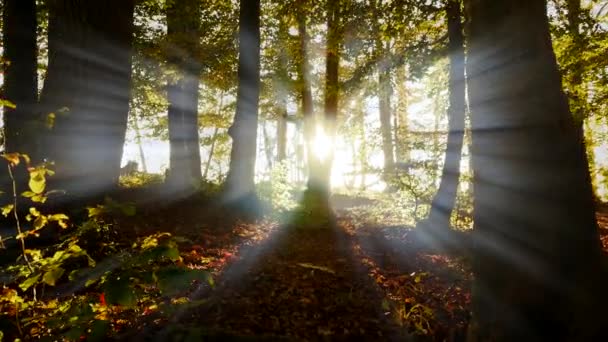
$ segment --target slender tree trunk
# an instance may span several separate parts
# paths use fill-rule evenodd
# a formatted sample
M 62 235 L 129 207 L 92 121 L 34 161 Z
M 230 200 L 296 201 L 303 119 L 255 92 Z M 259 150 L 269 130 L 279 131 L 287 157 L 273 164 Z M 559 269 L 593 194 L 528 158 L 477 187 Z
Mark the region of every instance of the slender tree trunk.
M 264 152 L 266 156 L 268 167 L 269 174 L 271 170 L 272 170 L 274 158 L 273 151 L 273 144 L 271 143 L 271 139 L 268 133 L 267 125 L 267 121 L 263 121 L 262 124 L 263 140 L 264 148 Z
M 215 127 L 212 137 L 212 139 L 209 154 L 206 162 L 205 165 L 203 176 L 203 180 L 208 180 L 208 174 L 215 150 L 215 148 L 219 134 L 219 127 Z M 224 101 L 224 93 L 222 90 L 220 97 L 220 99 L 217 111 L 217 115 L 220 116 L 223 109 Z
M 167 89 L 169 104 L 168 114 L 169 122 L 170 157 L 170 171 L 167 181 L 176 187 L 186 187 L 201 177 L 201 163 L 198 124 L 198 107 L 200 64 L 198 60 L 200 47 L 198 42 L 200 38 L 200 4 L 194 0 L 187 0 L 167 6 L 167 19 L 168 37 L 172 44 L 168 52 L 168 60 L 176 70 L 177 75 L 175 79 L 170 82 Z
M 340 38 L 340 5 L 339 1 L 327 1 L 327 41 L 326 54 L 325 97 L 324 116 L 319 126 L 323 129 L 324 133 L 333 145 L 335 138 L 335 134 L 338 110 L 339 90 L 339 60 Z M 313 169 L 309 176 L 308 189 L 314 192 L 324 198 L 329 198 L 331 169 L 333 161 L 333 148 L 331 148 L 324 160 L 319 160 L 317 167 Z
M 214 153 L 219 131 L 219 129 L 217 126 L 214 130 L 211 143 L 210 150 L 205 166 L 204 170 L 203 177 L 204 180 L 208 180 L 208 174 L 210 167 L 211 162 L 213 158 Z
M 306 26 L 306 17 L 303 12 L 298 17 L 298 26 L 300 41 L 300 55 L 299 72 L 300 84 L 301 110 L 303 117 L 303 129 L 304 139 L 306 143 L 306 153 L 308 168 L 308 176 L 310 180 L 318 168 L 319 161 L 314 154 L 314 144 L 316 125 L 316 121 L 314 117 L 314 111 L 311 87 L 310 83 L 309 74 L 310 67 L 308 57 L 308 43 L 309 39 Z
M 475 278 L 472 299 L 472 320 L 469 331 L 469 341 L 608 341 L 606 326 L 606 274 L 599 241 L 587 161 L 576 132 L 576 127 L 561 88 L 561 81 L 551 44 L 545 0 L 467 0 L 466 4 L 469 21 L 469 54 L 467 71 L 469 96 L 472 115 L 472 155 L 475 197 L 473 263 Z
M 134 127 L 136 135 L 136 140 L 138 147 L 140 158 L 142 165 L 143 170 L 146 174 L 148 172 L 146 159 L 145 156 L 142 140 L 141 131 L 139 125 L 139 117 L 136 115 L 133 122 Z
M 277 101 L 279 105 L 279 115 L 277 119 L 277 161 L 281 162 L 286 159 L 287 141 L 287 118 L 288 114 L 287 103 L 288 94 L 287 87 L 287 82 L 290 81 L 287 68 L 288 64 L 287 46 L 283 45 L 279 53 L 279 78 L 277 95 L 278 95 Z M 280 30 L 279 34 L 282 40 L 285 41 L 289 38 L 287 22 L 281 19 L 279 31 Z
M 55 113 L 56 118 L 54 127 L 45 139 L 45 157 L 55 161 L 57 174 L 55 178 L 59 187 L 76 196 L 91 196 L 117 185 L 127 125 L 130 95 L 134 5 L 134 0 L 80 1 L 55 0 L 49 2 L 49 62 L 43 90 L 41 96 L 41 114 Z
M 393 139 L 393 134 L 391 121 L 392 115 L 391 100 L 392 90 L 390 70 L 386 68 L 381 68 L 378 70 L 379 76 L 378 83 L 379 87 L 378 91 L 380 123 L 382 139 L 382 146 L 384 158 L 384 175 L 385 181 L 388 181 L 393 173 L 395 164 Z
M 249 197 L 255 194 L 255 186 L 254 182 L 257 145 L 257 133 L 260 84 L 260 0 L 241 0 L 239 23 L 239 60 L 238 73 L 239 79 L 236 114 L 232 125 L 229 130 L 229 134 L 232 138 L 233 142 L 231 154 L 230 167 L 226 181 L 226 194 L 230 200 L 245 196 Z
M 406 65 L 397 69 L 396 76 L 396 90 L 398 99 L 397 103 L 397 107 L 395 115 L 394 135 L 396 159 L 397 163 L 406 165 L 409 163 L 408 136 L 409 127 L 408 126 L 408 95 L 409 97 L 406 81 L 407 83 Z M 407 169 L 401 171 L 407 173 Z
M 277 121 L 277 161 L 280 163 L 286 159 L 287 143 L 287 126 L 286 111 L 286 107 L 282 107 L 285 109 L 279 117 Z
M 465 124 L 465 61 L 463 27 L 461 19 L 460 0 L 448 0 L 446 7 L 446 12 L 448 20 L 449 52 L 450 63 L 449 78 L 449 97 L 448 122 L 449 132 L 445 157 L 439 188 L 433 199 L 429 217 L 428 224 L 439 229 L 450 227 L 450 217 L 455 203 L 460 174 L 460 165 L 463 144 Z
M 37 79 L 37 33 L 36 0 L 5 0 L 3 8 L 4 64 L 4 71 L 3 99 L 12 102 L 17 108 L 4 106 L 4 119 L 5 151 L 27 153 L 34 157 L 35 153 L 36 130 L 43 127 L 36 127 L 35 107 L 37 103 L 38 84 Z

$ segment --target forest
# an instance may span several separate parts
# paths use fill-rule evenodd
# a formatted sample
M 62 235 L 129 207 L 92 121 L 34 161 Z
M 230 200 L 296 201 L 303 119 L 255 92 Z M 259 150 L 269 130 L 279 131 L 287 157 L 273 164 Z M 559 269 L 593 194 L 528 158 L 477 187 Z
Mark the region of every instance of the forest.
M 0 126 L 0 341 L 468 341 L 608 341 L 608 77 L 608 0 L 0 0 Z

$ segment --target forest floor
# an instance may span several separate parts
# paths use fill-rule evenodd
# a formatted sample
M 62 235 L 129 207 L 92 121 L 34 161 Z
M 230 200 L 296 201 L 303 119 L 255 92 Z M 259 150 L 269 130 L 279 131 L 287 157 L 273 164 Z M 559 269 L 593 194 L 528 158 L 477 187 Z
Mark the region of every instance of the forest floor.
M 280 224 L 271 220 L 248 224 L 223 220 L 226 216 L 212 210 L 208 213 L 192 203 L 172 208 L 173 216 L 152 208 L 146 215 L 144 232 L 173 223 L 175 232 L 187 236 L 194 243 L 179 246 L 183 260 L 190 268 L 206 269 L 214 273 L 215 285 L 202 284 L 187 296 L 191 304 L 166 317 L 148 311 L 143 319 L 131 326 L 125 334 L 118 334 L 118 338 L 151 337 L 179 340 L 207 338 L 214 340 L 230 339 L 341 340 L 361 339 L 374 340 L 456 341 L 463 339 L 470 314 L 470 287 L 472 275 L 463 256 L 426 248 L 419 243 L 410 227 L 384 227 L 355 223 L 347 210 L 337 210 L 337 220 L 332 224 L 317 226 L 299 226 L 297 220 Z M 608 213 L 597 216 L 605 227 L 603 237 L 608 243 Z M 184 222 L 162 222 L 168 217 L 182 218 Z
M 336 211 L 336 222 L 317 226 L 302 226 L 296 218 L 283 220 L 281 224 L 271 219 L 245 223 L 202 199 L 191 199 L 176 203 L 147 202 L 138 206 L 137 216 L 122 218 L 116 223 L 122 233 L 117 239 L 126 241 L 125 246 L 144 236 L 165 231 L 186 238 L 179 244 L 180 264 L 192 269 L 208 271 L 214 278 L 213 284 L 194 281 L 192 289 L 175 298 L 165 299 L 167 306 L 139 299 L 136 306 L 128 308 L 106 303 L 103 293 L 89 293 L 112 314 L 110 335 L 115 339 L 174 341 L 195 340 L 366 340 L 459 341 L 463 339 L 470 314 L 470 288 L 472 275 L 464 256 L 421 246 L 410 227 L 381 227 L 355 221 L 344 206 Z M 597 214 L 604 246 L 608 251 L 608 207 Z
M 167 320 L 140 328 L 144 335 L 157 337 L 161 341 L 170 336 L 175 340 L 204 337 L 211 340 L 235 339 L 246 340 L 363 340 L 463 341 L 470 314 L 470 287 L 472 276 L 464 257 L 422 247 L 413 236 L 410 227 L 382 227 L 354 224 L 346 210 L 339 210 L 335 224 L 316 227 L 300 227 L 296 224 L 283 224 L 264 222 L 241 226 L 219 240 L 232 242 L 215 249 L 204 246 L 219 239 L 212 234 L 205 234 L 201 244 L 185 255 L 185 260 L 193 267 L 200 267 L 201 260 L 209 261 L 204 255 L 214 251 L 219 258 L 218 264 L 202 266 L 213 270 L 217 278 L 215 287 L 203 286 L 189 297 L 198 304 L 181 311 Z M 608 251 L 608 210 L 598 213 L 603 242 Z

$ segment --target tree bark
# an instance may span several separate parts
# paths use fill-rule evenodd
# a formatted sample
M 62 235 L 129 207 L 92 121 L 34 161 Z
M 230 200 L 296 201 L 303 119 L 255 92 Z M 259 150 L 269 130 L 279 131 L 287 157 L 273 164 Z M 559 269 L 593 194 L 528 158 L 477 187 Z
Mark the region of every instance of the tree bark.
M 310 67 L 308 57 L 308 45 L 309 39 L 306 24 L 306 17 L 303 12 L 303 8 L 300 8 L 300 13 L 298 17 L 298 26 L 300 41 L 300 52 L 299 69 L 298 67 L 300 82 L 301 110 L 303 117 L 303 131 L 306 144 L 308 171 L 308 176 L 309 180 L 314 177 L 315 171 L 319 168 L 319 164 L 318 160 L 314 154 L 314 144 L 316 125 L 316 121 L 314 117 L 314 107 L 310 82 L 309 73 Z
M 233 142 L 231 154 L 230 167 L 226 181 L 226 194 L 231 201 L 240 198 L 249 197 L 255 194 L 255 186 L 254 182 L 257 145 L 257 134 L 260 85 L 260 0 L 241 0 L 239 23 L 239 56 L 238 75 L 239 79 L 236 114 L 232 125 L 229 130 L 229 134 L 232 138 Z
M 383 152 L 384 158 L 384 178 L 388 183 L 394 171 L 395 161 L 394 152 L 392 124 L 391 120 L 392 116 L 391 96 L 392 94 L 391 71 L 384 66 L 381 66 L 378 71 L 379 76 L 378 83 L 378 90 L 379 110 Z M 380 43 L 380 47 L 382 48 L 382 43 Z
M 408 133 L 409 129 L 408 124 L 408 96 L 407 83 L 406 66 L 402 66 L 397 69 L 396 76 L 396 90 L 398 98 L 396 112 L 394 117 L 395 121 L 394 128 L 394 137 L 395 145 L 396 163 L 407 165 L 409 161 L 409 152 L 407 147 L 408 141 Z M 402 172 L 407 172 L 407 170 L 402 170 Z
M 4 63 L 4 71 L 3 99 L 12 102 L 17 108 L 4 106 L 4 119 L 5 151 L 12 152 L 28 153 L 35 158 L 35 147 L 36 135 L 42 132 L 35 132 L 42 129 L 42 125 L 36 125 L 35 107 L 37 103 L 38 84 L 37 79 L 37 31 L 36 4 L 35 0 L 5 0 L 3 9 Z
M 464 40 L 460 0 L 447 0 L 446 11 L 448 25 L 450 70 L 449 71 L 449 91 L 448 125 L 449 131 L 444 163 L 439 188 L 433 199 L 428 220 L 428 226 L 440 229 L 449 227 L 451 214 L 455 204 L 460 174 L 460 165 L 463 144 L 465 124 L 465 63 Z
M 212 137 L 210 149 L 208 157 L 204 167 L 203 178 L 204 180 L 208 180 L 208 174 L 215 150 L 215 148 L 219 134 L 219 127 L 215 127 Z M 224 103 L 224 97 L 225 95 L 223 90 L 221 93 L 217 111 L 217 115 L 220 116 L 223 109 Z
M 200 53 L 200 4 L 193 0 L 189 0 L 171 5 L 167 8 L 167 24 L 169 41 L 172 43 L 168 52 L 168 60 L 176 70 L 177 75 L 176 79 L 169 83 L 167 90 L 169 103 L 168 115 L 169 123 L 170 157 L 170 170 L 167 181 L 171 184 L 178 187 L 186 187 L 190 185 L 201 177 L 201 162 L 198 123 L 198 103 L 201 66 L 198 60 Z
M 338 110 L 339 90 L 339 61 L 340 39 L 340 1 L 327 1 L 327 34 L 326 57 L 325 92 L 324 116 L 320 121 L 319 125 L 332 146 L 335 142 L 335 133 Z M 324 160 L 317 159 L 316 166 L 309 175 L 308 185 L 308 189 L 323 198 L 329 198 L 330 190 L 330 179 L 333 160 L 333 148 L 331 147 L 327 155 Z
M 87 1 L 83 0 L 55 0 L 49 2 L 49 61 L 40 106 L 42 114 L 55 113 L 55 126 L 45 138 L 43 156 L 55 161 L 57 174 L 57 185 L 75 196 L 91 196 L 117 185 L 127 125 L 130 93 L 133 32 L 134 0 Z
M 560 77 L 551 44 L 545 0 L 467 0 L 466 4 L 469 21 L 469 54 L 467 70 L 469 97 L 472 116 L 472 154 L 475 199 L 473 253 L 475 279 L 472 298 L 472 320 L 469 330 L 469 341 L 607 341 L 605 307 L 606 272 L 603 264 L 586 158 L 576 134 L 576 128 L 561 86 Z

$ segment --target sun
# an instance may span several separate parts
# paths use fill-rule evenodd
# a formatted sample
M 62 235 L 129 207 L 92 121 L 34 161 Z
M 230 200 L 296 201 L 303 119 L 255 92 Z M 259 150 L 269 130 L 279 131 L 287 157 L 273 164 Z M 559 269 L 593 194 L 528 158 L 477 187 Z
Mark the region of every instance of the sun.
M 333 143 L 332 139 L 325 134 L 323 127 L 317 126 L 312 148 L 313 148 L 313 153 L 316 158 L 321 161 L 326 161 L 329 156 L 331 151 L 333 147 Z

